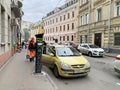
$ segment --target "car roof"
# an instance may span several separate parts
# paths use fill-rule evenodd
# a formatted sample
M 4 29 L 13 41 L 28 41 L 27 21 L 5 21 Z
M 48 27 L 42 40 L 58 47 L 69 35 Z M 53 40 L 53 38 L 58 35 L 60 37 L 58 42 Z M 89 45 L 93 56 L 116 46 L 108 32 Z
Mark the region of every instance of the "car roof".
M 94 45 L 91 43 L 81 43 L 83 44 L 79 44 L 82 45 Z
M 70 47 L 72 46 L 60 45 L 51 45 L 49 46 L 60 47 Z

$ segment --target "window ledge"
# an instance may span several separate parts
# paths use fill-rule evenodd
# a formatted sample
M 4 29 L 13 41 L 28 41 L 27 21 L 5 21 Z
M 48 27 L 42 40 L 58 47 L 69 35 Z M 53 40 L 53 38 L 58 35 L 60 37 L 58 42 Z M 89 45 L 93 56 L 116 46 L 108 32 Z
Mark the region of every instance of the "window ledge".
M 5 46 L 5 43 L 1 43 L 1 46 Z

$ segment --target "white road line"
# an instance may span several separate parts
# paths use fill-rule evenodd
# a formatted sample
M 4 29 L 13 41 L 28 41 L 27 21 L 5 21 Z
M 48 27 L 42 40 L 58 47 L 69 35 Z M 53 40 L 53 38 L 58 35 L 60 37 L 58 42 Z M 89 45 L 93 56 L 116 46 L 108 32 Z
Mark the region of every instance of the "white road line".
M 115 83 L 118 85 L 120 85 L 120 83 Z

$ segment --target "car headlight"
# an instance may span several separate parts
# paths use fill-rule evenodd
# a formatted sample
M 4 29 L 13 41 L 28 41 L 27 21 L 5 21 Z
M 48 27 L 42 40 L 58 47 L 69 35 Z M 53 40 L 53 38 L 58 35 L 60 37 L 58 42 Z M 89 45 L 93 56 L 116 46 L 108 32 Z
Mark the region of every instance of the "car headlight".
M 85 66 L 88 68 L 89 66 L 90 68 L 90 63 L 88 61 Z
M 65 63 L 61 62 L 60 64 L 61 64 L 62 69 L 68 70 L 71 69 L 69 65 Z
M 99 51 L 92 51 L 96 53 Z

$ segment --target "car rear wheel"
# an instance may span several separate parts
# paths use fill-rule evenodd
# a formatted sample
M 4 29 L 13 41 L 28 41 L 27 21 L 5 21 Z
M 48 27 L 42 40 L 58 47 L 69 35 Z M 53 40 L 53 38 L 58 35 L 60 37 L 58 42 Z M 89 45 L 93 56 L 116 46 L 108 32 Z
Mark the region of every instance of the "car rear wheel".
M 55 66 L 53 71 L 56 78 L 57 77 L 58 79 L 59 75 L 59 74 L 57 66 Z
M 91 57 L 92 57 L 92 53 L 90 52 L 87 54 Z

